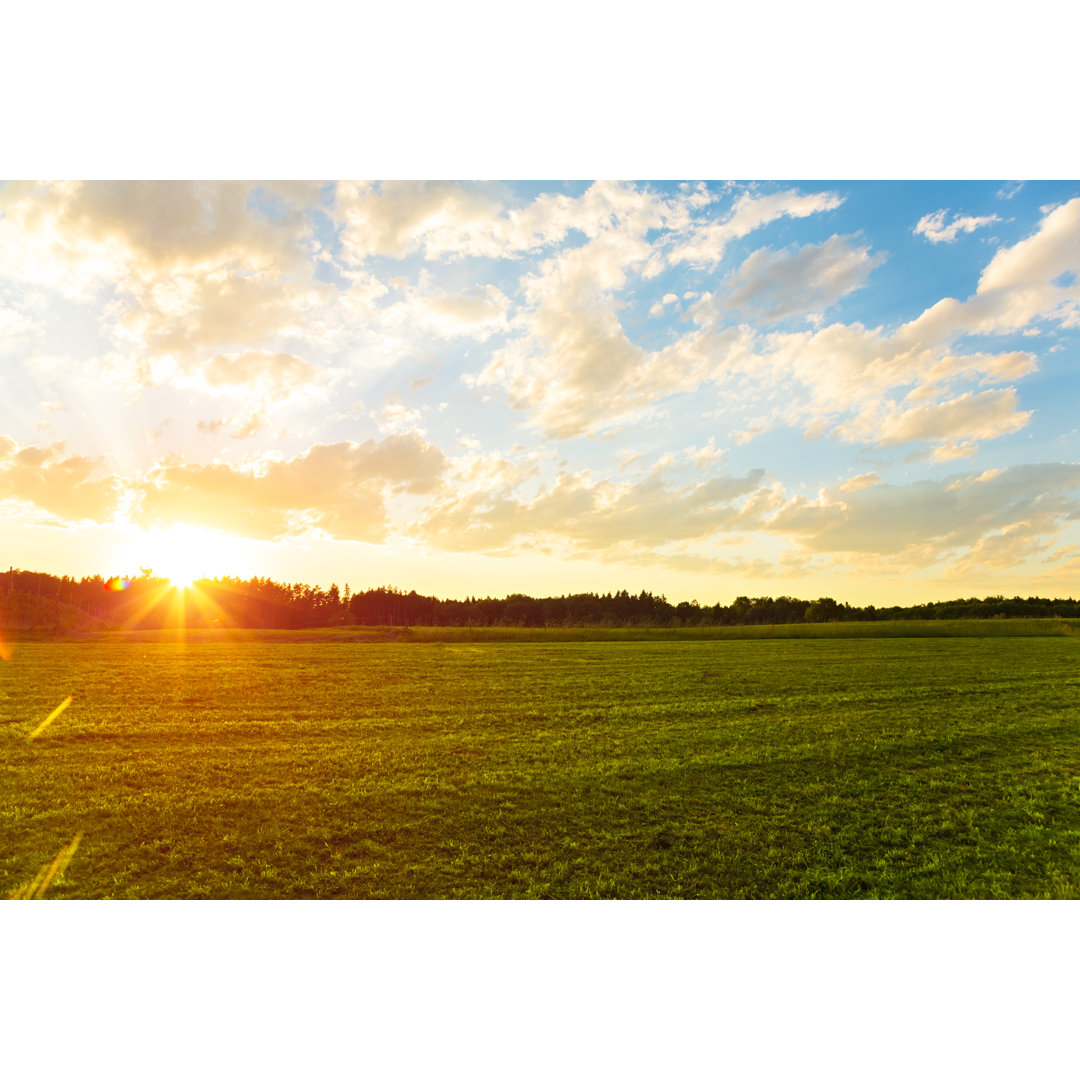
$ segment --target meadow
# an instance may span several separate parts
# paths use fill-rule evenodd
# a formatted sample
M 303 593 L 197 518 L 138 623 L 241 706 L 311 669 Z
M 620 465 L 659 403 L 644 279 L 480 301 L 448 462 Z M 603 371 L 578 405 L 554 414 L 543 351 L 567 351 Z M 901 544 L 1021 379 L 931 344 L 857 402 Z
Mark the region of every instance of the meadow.
M 1080 898 L 1080 637 L 1072 623 L 1056 621 L 713 628 L 708 631 L 341 630 L 106 634 L 82 641 L 20 641 L 0 668 L 0 895 L 23 889 L 80 835 L 78 849 L 48 887 L 47 898 Z M 71 705 L 33 739 L 28 738 L 69 695 Z

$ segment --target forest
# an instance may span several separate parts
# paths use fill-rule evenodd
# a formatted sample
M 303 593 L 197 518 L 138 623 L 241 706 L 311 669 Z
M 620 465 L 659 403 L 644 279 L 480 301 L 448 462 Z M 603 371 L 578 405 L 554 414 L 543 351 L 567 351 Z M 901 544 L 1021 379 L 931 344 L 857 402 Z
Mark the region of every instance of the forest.
M 701 605 L 695 600 L 672 603 L 664 596 L 646 592 L 585 593 L 537 598 L 519 593 L 500 598 L 442 599 L 386 586 L 355 590 L 277 582 L 267 577 L 205 579 L 182 591 L 147 568 L 133 578 L 69 577 L 12 568 L 0 574 L 0 627 L 70 633 L 101 630 L 223 627 L 293 629 L 358 625 L 362 626 L 687 627 L 910 619 L 1031 618 L 1080 618 L 1080 600 L 992 596 L 893 607 L 855 606 L 826 597 L 810 600 L 789 597 L 738 597 L 730 604 Z

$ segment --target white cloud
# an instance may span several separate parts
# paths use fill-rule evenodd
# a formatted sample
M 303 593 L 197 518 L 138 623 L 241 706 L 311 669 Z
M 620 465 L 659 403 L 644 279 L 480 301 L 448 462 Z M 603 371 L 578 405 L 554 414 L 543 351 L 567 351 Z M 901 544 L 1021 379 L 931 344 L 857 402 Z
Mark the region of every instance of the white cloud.
M 948 297 L 893 332 L 837 323 L 809 332 L 757 336 L 750 328 L 719 329 L 726 311 L 743 308 L 774 319 L 798 312 L 818 312 L 861 284 L 880 258 L 849 237 L 836 237 L 789 252 L 755 251 L 725 282 L 727 292 L 705 293 L 689 311 L 700 328 L 651 353 L 631 340 L 621 325 L 617 295 L 653 255 L 643 233 L 621 226 L 543 263 L 540 273 L 525 278 L 525 292 L 532 309 L 515 323 L 527 332 L 510 340 L 470 382 L 475 387 L 502 385 L 513 407 L 530 410 L 533 421 L 554 438 L 574 437 L 636 420 L 654 411 L 666 396 L 697 391 L 705 382 L 714 382 L 727 399 L 758 400 L 786 387 L 789 401 L 746 422 L 732 437 L 743 443 L 780 424 L 798 424 L 814 438 L 829 433 L 854 441 L 936 440 L 935 461 L 973 452 L 977 439 L 992 438 L 1020 429 L 1030 418 L 1013 390 L 988 395 L 951 391 L 952 382 L 976 382 L 982 387 L 1023 377 L 1037 368 L 1036 356 L 1027 352 L 959 352 L 950 340 L 997 322 L 1018 303 L 1016 295 L 975 298 L 964 305 Z M 776 199 L 750 215 L 747 195 L 732 220 L 759 221 L 781 212 L 786 204 Z M 1068 260 L 1057 256 L 1041 258 L 1056 270 Z M 799 202 L 793 209 L 810 214 L 812 207 Z
M 433 288 L 426 272 L 421 274 L 418 287 L 404 289 L 404 299 L 378 310 L 377 316 L 379 324 L 397 332 L 406 332 L 420 326 L 444 338 L 469 337 L 479 341 L 487 340 L 492 334 L 507 329 L 510 300 L 495 285 L 477 286 L 467 292 L 453 293 Z
M 654 317 L 658 317 L 663 314 L 665 308 L 670 305 L 678 305 L 679 297 L 673 293 L 668 293 L 663 296 L 661 300 L 653 304 L 649 311 L 650 316 Z
M 1027 353 L 990 354 L 984 353 L 954 354 L 928 336 L 924 338 L 913 332 L 911 323 L 890 335 L 855 324 L 833 324 L 818 331 L 769 335 L 762 353 L 761 366 L 778 377 L 794 378 L 810 392 L 808 400 L 795 400 L 781 417 L 789 423 L 802 423 L 807 431 L 821 434 L 829 430 L 850 441 L 895 442 L 903 438 L 945 439 L 955 435 L 969 419 L 972 430 L 1002 434 L 1023 425 L 1031 414 L 1018 412 L 1015 390 L 989 395 L 961 395 L 946 403 L 939 402 L 948 379 L 979 379 L 983 385 L 1017 377 L 1035 369 L 1035 359 Z M 898 390 L 907 394 L 902 404 L 893 397 Z M 995 423 L 985 423 L 992 411 Z M 977 424 L 973 418 L 976 411 L 982 417 Z
M 475 387 L 502 385 L 514 407 L 530 410 L 533 420 L 552 437 L 569 438 L 642 418 L 670 394 L 693 392 L 712 380 L 731 401 L 733 388 L 746 401 L 785 386 L 802 386 L 810 393 L 758 417 L 732 436 L 743 443 L 780 423 L 801 424 L 808 435 L 834 434 L 853 440 L 937 439 L 936 460 L 972 452 L 977 438 L 991 438 L 1019 429 L 1029 418 L 1014 391 L 986 396 L 949 392 L 950 381 L 976 381 L 982 386 L 1022 377 L 1038 367 L 1031 352 L 957 352 L 949 341 L 1000 317 L 1000 300 L 963 305 L 948 297 L 892 333 L 855 324 L 832 324 L 812 333 L 757 336 L 748 328 L 719 330 L 725 311 L 748 310 L 769 319 L 820 311 L 863 283 L 882 257 L 849 237 L 838 236 L 791 251 L 757 250 L 725 281 L 726 291 L 704 294 L 689 311 L 700 328 L 651 353 L 633 342 L 622 328 L 617 297 L 634 271 L 640 272 L 655 254 L 639 229 L 621 226 L 542 264 L 541 272 L 525 279 L 527 300 L 534 305 L 527 318 L 516 321 L 527 333 L 509 341 L 470 382 Z M 737 231 L 786 213 L 808 214 L 840 204 L 838 195 L 805 196 L 788 192 L 759 199 L 743 195 L 724 225 Z
M 726 451 L 715 446 L 715 437 L 711 435 L 706 444 L 700 448 L 692 446 L 685 448 L 684 453 L 688 459 L 698 468 L 708 468 L 722 461 Z
M 1045 287 L 1062 274 L 1080 272 L 1080 198 L 1075 198 L 1051 211 L 1044 217 L 1035 233 L 1011 247 L 999 250 L 981 275 L 977 290 L 979 294 L 1005 289 L 1028 289 Z
M 358 263 L 373 255 L 387 255 L 400 258 L 428 244 L 436 250 L 455 246 L 452 239 L 472 230 L 486 230 L 498 211 L 498 202 L 487 190 L 467 188 L 464 184 L 440 182 L 388 182 L 381 184 L 354 182 L 344 182 L 337 185 L 336 205 L 346 224 L 341 237 L 347 258 Z
M 975 295 L 964 302 L 946 297 L 903 328 L 908 336 L 940 341 L 966 334 L 997 334 L 1021 331 L 1038 319 L 1056 320 L 1063 328 L 1080 328 L 1080 206 L 1080 197 L 1055 208 L 1049 208 L 1034 234 L 1012 246 L 999 249 L 981 274 Z
M 946 225 L 945 218 L 950 211 L 943 209 L 922 217 L 913 230 L 916 235 L 923 235 L 932 243 L 951 243 L 955 241 L 959 232 L 970 233 L 977 229 L 1000 221 L 1000 217 L 993 215 L 980 217 L 953 215 L 953 220 Z
M 581 248 L 570 249 L 543 263 L 538 274 L 528 276 L 524 281 L 526 300 L 532 307 L 525 321 L 526 333 L 499 349 L 483 370 L 468 380 L 473 386 L 502 385 L 507 391 L 513 407 L 537 409 L 539 424 L 558 437 L 578 434 L 633 410 L 642 395 L 634 395 L 634 404 L 620 402 L 645 353 L 630 342 L 619 321 L 612 293 L 625 284 L 627 267 L 642 264 L 652 252 L 644 237 L 648 224 L 640 221 L 607 231 Z M 597 395 L 603 395 L 603 411 L 597 411 Z
M 845 201 L 837 193 L 825 192 L 804 195 L 794 189 L 773 194 L 756 196 L 748 191 L 738 197 L 726 219 L 698 224 L 694 227 L 688 240 L 673 248 L 668 259 L 673 264 L 684 262 L 700 265 L 714 266 L 721 261 L 728 244 L 782 217 L 800 218 L 838 208 Z
M 372 411 L 368 414 L 375 422 L 381 433 L 402 433 L 415 430 L 420 434 L 424 434 L 423 430 L 419 428 L 422 418 L 422 413 L 417 409 L 406 404 L 397 396 L 387 401 L 377 410 Z

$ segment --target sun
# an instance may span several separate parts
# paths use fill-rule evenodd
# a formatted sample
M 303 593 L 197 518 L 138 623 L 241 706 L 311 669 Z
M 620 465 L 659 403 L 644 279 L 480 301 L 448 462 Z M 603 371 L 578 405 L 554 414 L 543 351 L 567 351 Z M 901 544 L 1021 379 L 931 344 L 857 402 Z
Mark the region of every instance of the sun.
M 195 571 L 188 569 L 175 569 L 167 574 L 170 584 L 177 589 L 186 589 L 191 587 L 198 576 Z
M 181 590 L 190 588 L 196 580 L 216 576 L 222 572 L 219 565 L 223 549 L 229 539 L 203 527 L 175 524 L 166 530 L 150 529 L 142 536 L 140 564 L 151 568 L 155 576 L 167 578 L 172 586 Z

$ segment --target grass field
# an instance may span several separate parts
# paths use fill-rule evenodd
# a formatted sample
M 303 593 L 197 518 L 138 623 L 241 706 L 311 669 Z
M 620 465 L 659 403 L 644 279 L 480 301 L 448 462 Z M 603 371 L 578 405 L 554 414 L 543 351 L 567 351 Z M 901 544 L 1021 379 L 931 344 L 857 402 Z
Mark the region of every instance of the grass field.
M 68 865 L 47 890 L 53 898 L 848 897 L 947 898 L 1080 897 L 1080 635 L 1061 622 L 1035 629 L 991 623 L 983 636 L 894 636 L 880 625 L 876 636 L 849 637 L 826 628 L 750 628 L 738 635 L 561 640 L 558 633 L 436 632 L 367 633 L 365 645 L 333 635 L 115 635 L 88 642 L 22 642 L 0 669 L 0 891 L 6 896 L 25 886 L 82 834 Z M 69 694 L 72 704 L 32 741 L 28 737 Z

